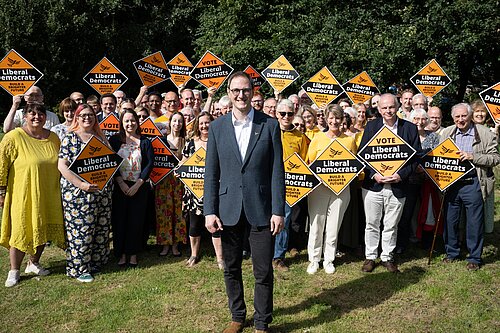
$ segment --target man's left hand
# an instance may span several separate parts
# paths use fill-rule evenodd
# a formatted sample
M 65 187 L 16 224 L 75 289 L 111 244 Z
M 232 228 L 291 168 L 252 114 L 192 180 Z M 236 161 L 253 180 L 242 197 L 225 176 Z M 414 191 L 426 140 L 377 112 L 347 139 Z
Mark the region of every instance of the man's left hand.
M 284 216 L 272 215 L 270 222 L 270 229 L 274 237 L 276 235 L 284 229 Z

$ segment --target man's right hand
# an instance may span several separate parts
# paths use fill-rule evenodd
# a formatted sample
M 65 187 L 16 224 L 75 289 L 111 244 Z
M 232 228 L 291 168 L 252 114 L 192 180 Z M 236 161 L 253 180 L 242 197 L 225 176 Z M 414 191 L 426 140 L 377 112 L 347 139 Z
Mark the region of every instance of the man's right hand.
M 222 222 L 220 220 L 215 214 L 213 214 L 205 216 L 205 226 L 210 233 L 215 233 L 216 231 L 223 230 Z

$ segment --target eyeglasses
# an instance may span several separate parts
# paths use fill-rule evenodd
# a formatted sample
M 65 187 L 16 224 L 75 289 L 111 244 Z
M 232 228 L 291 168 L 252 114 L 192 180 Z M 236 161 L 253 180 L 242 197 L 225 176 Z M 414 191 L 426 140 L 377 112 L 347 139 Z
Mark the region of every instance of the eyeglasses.
M 294 123 L 292 124 L 296 127 L 305 127 L 305 124 L 301 123 Z
M 261 100 L 252 100 L 251 103 L 260 104 L 261 104 L 265 101 Z
M 294 116 L 294 113 L 292 112 L 279 112 L 279 113 L 282 118 L 286 117 L 290 117 Z
M 78 117 L 82 119 L 94 119 L 95 117 L 95 115 L 93 114 L 80 114 Z
M 317 113 L 317 118 L 321 118 L 319 117 L 323 118 L 326 116 L 322 113 Z
M 33 116 L 37 115 L 43 117 L 47 116 L 45 115 L 47 114 L 43 112 L 31 111 L 30 111 L 26 113 L 29 114 L 27 115 Z
M 251 94 L 252 89 L 248 88 L 241 89 L 237 88 L 233 88 L 235 89 L 230 89 L 230 91 L 234 97 L 239 96 L 242 91 L 243 93 L 243 94 L 247 96 Z
M 164 100 L 166 104 L 176 104 L 177 101 L 175 100 Z

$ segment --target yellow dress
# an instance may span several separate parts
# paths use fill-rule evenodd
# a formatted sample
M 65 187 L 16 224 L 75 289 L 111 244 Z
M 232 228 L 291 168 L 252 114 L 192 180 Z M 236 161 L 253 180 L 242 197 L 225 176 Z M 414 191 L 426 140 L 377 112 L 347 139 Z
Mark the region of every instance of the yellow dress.
M 63 248 L 65 241 L 59 180 L 60 176 L 57 166 L 60 142 L 56 134 L 52 132 L 47 139 L 38 140 L 31 137 L 21 128 L 17 128 L 5 135 L 0 143 L 0 186 L 7 186 L 7 192 L 5 198 L 1 228 L 0 244 L 7 248 L 14 247 L 23 252 L 34 254 L 37 247 L 44 244 L 49 240 Z

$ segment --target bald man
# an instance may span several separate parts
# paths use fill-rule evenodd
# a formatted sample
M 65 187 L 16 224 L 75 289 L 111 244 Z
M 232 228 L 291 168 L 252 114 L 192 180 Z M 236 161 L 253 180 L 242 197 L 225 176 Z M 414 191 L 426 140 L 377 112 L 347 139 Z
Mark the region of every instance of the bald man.
M 4 121 L 3 128 L 4 133 L 6 133 L 14 129 L 14 128 L 23 126 L 25 121 L 22 113 L 24 109 L 18 109 L 21 103 L 23 97 L 27 104 L 36 103 L 43 104 L 43 94 L 41 89 L 37 86 L 33 86 L 29 89 L 28 89 L 24 95 L 22 94 L 13 96 L 13 102 L 8 114 Z M 44 127 L 45 128 L 50 130 L 54 126 L 60 123 L 59 119 L 56 114 L 52 112 L 47 110 L 46 113 L 46 121 Z

